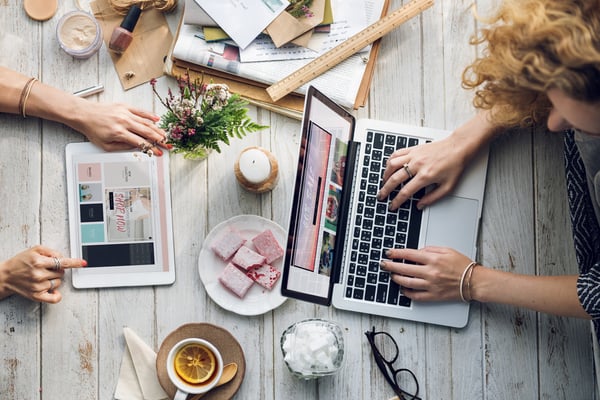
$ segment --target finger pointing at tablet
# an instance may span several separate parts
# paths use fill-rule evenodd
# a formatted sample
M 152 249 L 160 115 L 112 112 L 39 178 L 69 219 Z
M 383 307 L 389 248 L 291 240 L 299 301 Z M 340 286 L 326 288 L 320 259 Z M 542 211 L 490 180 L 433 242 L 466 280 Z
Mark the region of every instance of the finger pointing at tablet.
M 86 260 L 75 258 L 65 258 L 58 252 L 43 246 L 35 246 L 20 253 L 0 263 L 0 299 L 14 294 L 18 294 L 31 300 L 52 303 L 56 303 L 63 298 L 57 289 L 62 282 L 65 268 L 75 268 L 87 266 Z

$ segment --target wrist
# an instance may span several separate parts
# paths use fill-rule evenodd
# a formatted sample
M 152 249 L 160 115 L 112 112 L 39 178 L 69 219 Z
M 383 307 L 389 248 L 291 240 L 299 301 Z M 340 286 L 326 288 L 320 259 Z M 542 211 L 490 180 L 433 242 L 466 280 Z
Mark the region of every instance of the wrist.
M 479 113 L 456 129 L 452 135 L 466 148 L 470 150 L 469 153 L 473 153 L 486 145 L 498 135 L 502 131 L 501 127 L 493 124 L 490 120 L 489 111 L 485 111 Z
M 8 288 L 7 282 L 7 278 L 8 274 L 6 270 L 8 267 L 6 261 L 0 263 L 0 300 L 5 298 L 13 294 L 14 294 L 14 292 Z
M 47 85 L 38 81 L 32 88 L 28 98 L 27 109 L 27 115 L 35 116 L 44 119 L 58 122 L 73 128 L 78 125 L 78 121 L 86 117 L 85 99 L 74 96 L 61 90 Z
M 470 300 L 479 302 L 483 303 L 488 302 L 487 292 L 488 293 L 490 292 L 487 290 L 488 284 L 487 285 L 490 269 L 478 263 L 472 270 L 470 275 L 470 279 L 468 282 L 470 289 Z

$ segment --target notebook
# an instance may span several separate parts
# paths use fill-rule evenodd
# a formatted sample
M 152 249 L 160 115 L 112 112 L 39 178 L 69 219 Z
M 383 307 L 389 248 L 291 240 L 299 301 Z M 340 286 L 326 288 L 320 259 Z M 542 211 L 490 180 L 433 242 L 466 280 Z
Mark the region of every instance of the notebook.
M 84 258 L 88 263 L 87 267 L 72 269 L 72 280 L 74 288 L 87 288 L 162 285 L 173 284 L 175 277 L 169 174 L 169 157 L 167 152 L 161 157 L 151 157 L 139 151 L 106 152 L 90 142 L 70 143 L 66 146 L 66 166 L 71 256 Z
M 415 302 L 402 295 L 402 289 L 391 280 L 388 272 L 380 270 L 379 264 L 387 248 L 420 248 L 428 245 L 449 246 L 474 259 L 476 255 L 476 242 L 481 214 L 487 166 L 488 152 L 483 150 L 472 162 L 451 194 L 420 212 L 416 207 L 417 199 L 424 194 L 425 188 L 393 212 L 388 208 L 389 199 L 378 201 L 376 195 L 380 188 L 387 158 L 397 148 L 417 145 L 445 138 L 451 132 L 369 119 L 357 119 L 311 85 L 305 99 L 300 150 L 290 220 L 286 255 L 283 268 L 281 292 L 285 296 L 346 310 L 453 327 L 464 327 L 468 322 L 469 304 L 461 302 Z

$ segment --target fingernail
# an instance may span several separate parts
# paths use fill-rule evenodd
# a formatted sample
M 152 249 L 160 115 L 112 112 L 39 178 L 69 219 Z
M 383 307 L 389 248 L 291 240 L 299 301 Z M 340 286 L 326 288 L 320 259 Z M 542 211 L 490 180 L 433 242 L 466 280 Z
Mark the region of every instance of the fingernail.
M 384 270 L 386 270 L 386 262 L 382 260 L 381 262 L 380 260 L 380 268 Z
M 162 156 L 163 154 L 163 152 L 158 148 L 157 147 L 155 151 L 154 151 L 157 156 Z
M 388 248 L 388 250 L 385 250 L 385 253 L 386 257 L 391 258 L 391 252 Z
M 416 208 L 419 210 L 423 210 L 424 207 L 425 209 L 425 205 L 423 205 L 419 203 L 417 203 Z
M 84 267 L 86 267 L 88 264 L 86 260 L 82 260 L 81 266 Z
M 173 147 L 173 145 L 171 144 L 167 144 L 165 145 L 167 149 L 171 150 Z

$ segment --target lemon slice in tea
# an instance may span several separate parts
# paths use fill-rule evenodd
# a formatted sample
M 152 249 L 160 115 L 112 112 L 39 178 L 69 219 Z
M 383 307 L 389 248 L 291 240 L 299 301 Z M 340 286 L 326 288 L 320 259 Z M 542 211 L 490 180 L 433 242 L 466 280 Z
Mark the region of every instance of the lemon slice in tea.
M 205 382 L 211 378 L 216 368 L 216 360 L 214 354 L 207 348 L 201 344 L 191 343 L 186 345 L 177 352 L 174 360 L 175 370 L 182 379 L 191 384 L 200 384 Z

